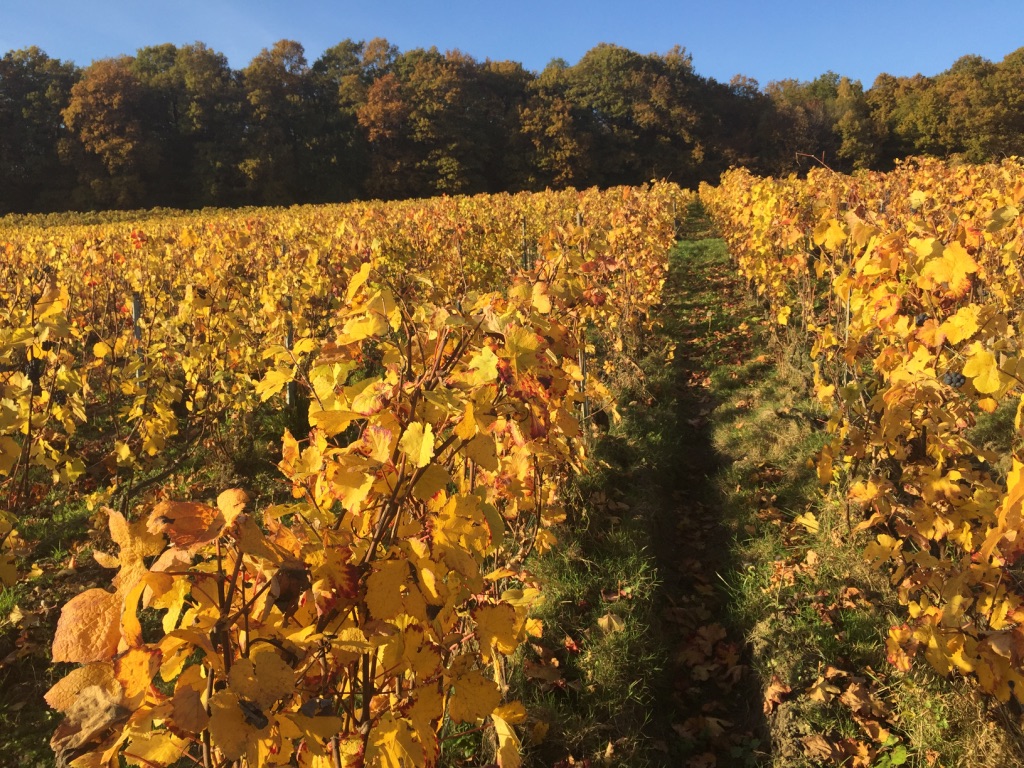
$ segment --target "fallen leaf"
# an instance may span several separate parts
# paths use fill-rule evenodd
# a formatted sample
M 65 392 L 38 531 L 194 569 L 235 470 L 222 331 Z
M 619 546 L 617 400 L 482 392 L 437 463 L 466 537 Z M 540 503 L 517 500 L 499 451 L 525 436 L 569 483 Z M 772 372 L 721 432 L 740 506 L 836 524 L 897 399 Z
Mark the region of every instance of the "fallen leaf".
M 764 693 L 764 700 L 763 707 L 765 715 L 770 715 L 783 700 L 785 696 L 791 693 L 791 687 L 782 682 L 778 676 L 774 675 Z

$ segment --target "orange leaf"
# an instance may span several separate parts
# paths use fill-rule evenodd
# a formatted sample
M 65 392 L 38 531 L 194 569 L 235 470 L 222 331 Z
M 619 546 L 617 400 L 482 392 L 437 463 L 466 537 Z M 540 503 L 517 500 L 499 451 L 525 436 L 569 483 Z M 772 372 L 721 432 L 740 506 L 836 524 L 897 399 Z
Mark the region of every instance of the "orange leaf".
M 148 523 L 148 530 L 152 533 L 161 533 L 167 535 L 173 545 L 181 549 L 191 550 L 213 541 L 224 527 L 225 519 L 222 512 L 205 504 L 193 502 L 160 502 L 151 512 Z
M 120 595 L 96 588 L 84 591 L 66 603 L 59 618 L 52 646 L 52 661 L 59 662 L 86 663 L 111 659 L 116 654 L 120 636 L 120 619 L 122 600 Z

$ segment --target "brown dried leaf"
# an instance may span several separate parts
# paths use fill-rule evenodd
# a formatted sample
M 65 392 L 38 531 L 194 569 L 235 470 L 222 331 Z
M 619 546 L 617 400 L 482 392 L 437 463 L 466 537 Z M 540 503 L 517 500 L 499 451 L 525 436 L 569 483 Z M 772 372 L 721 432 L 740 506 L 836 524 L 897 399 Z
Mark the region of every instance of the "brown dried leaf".
M 763 707 L 765 715 L 770 715 L 791 691 L 791 687 L 782 682 L 778 676 L 774 675 L 770 683 L 764 693 L 764 700 Z
M 126 719 L 130 714 L 129 710 L 121 706 L 121 690 L 111 693 L 104 685 L 92 685 L 80 690 L 76 700 L 51 738 L 50 745 L 58 755 L 58 764 L 64 752 L 77 749 L 103 736 L 105 732 L 115 724 Z
M 47 704 L 52 708 L 65 713 L 72 709 L 78 699 L 79 694 L 85 689 L 94 686 L 99 686 L 107 690 L 111 697 L 115 697 L 121 690 L 120 686 L 115 677 L 113 666 L 106 662 L 95 662 L 73 670 L 49 689 L 44 697 Z

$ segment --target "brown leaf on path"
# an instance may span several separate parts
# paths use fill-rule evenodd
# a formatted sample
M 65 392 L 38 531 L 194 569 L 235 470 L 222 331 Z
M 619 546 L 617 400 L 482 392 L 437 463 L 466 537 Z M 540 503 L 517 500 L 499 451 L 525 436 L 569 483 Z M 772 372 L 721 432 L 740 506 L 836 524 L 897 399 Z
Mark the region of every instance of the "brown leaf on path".
M 825 765 L 841 765 L 847 768 L 869 768 L 877 752 L 870 745 L 850 738 L 831 740 L 817 734 L 801 737 L 800 741 L 806 756 Z
M 885 717 L 888 713 L 888 709 L 883 702 L 873 695 L 865 681 L 861 679 L 854 679 L 840 697 L 841 702 L 851 709 L 854 713 L 878 718 Z
M 778 705 L 782 703 L 786 695 L 791 694 L 791 687 L 782 682 L 778 675 L 774 675 L 764 693 L 764 698 L 763 709 L 765 714 L 769 715 L 775 710 Z
M 527 660 L 524 663 L 524 673 L 527 679 L 542 681 L 548 683 L 555 683 L 561 680 L 562 676 L 561 671 L 556 667 Z
M 832 681 L 834 679 L 821 674 L 817 679 L 806 691 L 808 698 L 814 701 L 818 701 L 826 704 L 841 694 L 842 689 Z
M 610 613 L 608 613 L 598 619 L 597 623 L 602 632 L 607 635 L 625 630 L 625 623 L 620 616 Z
M 858 724 L 867 736 L 875 742 L 880 744 L 885 742 L 890 737 L 890 731 L 883 723 L 877 720 L 857 715 L 854 715 L 854 719 Z
M 813 760 L 826 761 L 836 761 L 842 757 L 842 753 L 835 744 L 818 734 L 814 734 L 800 738 L 800 741 L 806 756 Z

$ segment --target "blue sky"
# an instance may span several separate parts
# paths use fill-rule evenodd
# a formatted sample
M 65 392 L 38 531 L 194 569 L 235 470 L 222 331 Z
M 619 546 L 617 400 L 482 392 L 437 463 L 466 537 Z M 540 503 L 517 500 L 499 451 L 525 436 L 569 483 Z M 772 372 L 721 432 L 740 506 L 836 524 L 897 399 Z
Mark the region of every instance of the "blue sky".
M 35 44 L 52 56 L 85 65 L 94 59 L 132 52 L 144 45 L 201 41 L 226 54 L 233 67 L 243 68 L 254 55 L 281 37 L 302 42 L 310 63 L 325 49 L 345 38 L 366 39 L 382 35 L 403 50 L 419 47 L 458 48 L 477 58 L 513 59 L 536 71 L 556 56 L 573 63 L 598 42 L 616 43 L 642 53 L 664 53 L 677 43 L 691 53 L 697 72 L 723 81 L 742 73 L 764 84 L 783 78 L 812 79 L 828 69 L 870 85 L 880 71 L 896 75 L 937 74 L 962 55 L 973 53 L 995 61 L 1024 44 L 1024 0 L 880 0 L 771 2 L 767 0 L 643 0 L 623 1 L 454 0 L 442 2 L 403 0 L 278 0 L 0 0 L 0 52 Z

